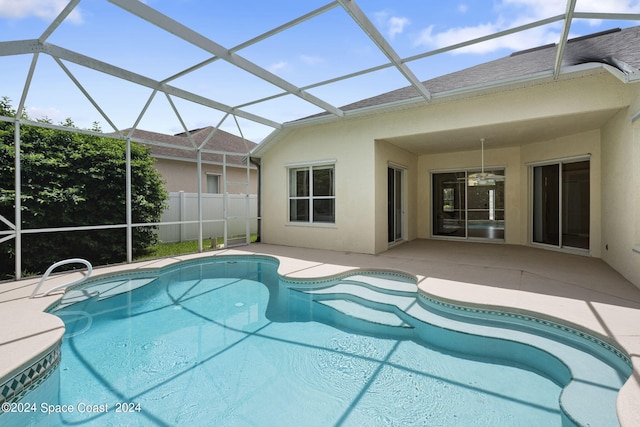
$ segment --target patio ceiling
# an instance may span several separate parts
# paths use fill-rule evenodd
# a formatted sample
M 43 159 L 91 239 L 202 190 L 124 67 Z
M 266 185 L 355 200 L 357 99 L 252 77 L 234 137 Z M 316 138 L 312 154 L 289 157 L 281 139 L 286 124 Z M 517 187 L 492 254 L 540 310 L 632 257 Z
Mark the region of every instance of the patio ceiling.
M 463 128 L 413 135 L 402 136 L 383 139 L 386 141 L 418 155 L 473 150 L 478 150 L 480 138 L 484 138 L 486 142 L 486 149 L 525 145 L 530 143 L 549 140 L 582 132 L 601 128 L 619 109 L 612 109 L 585 113 L 549 117 L 532 120 L 496 123 L 491 125 Z
M 134 0 L 100 0 L 116 7 L 130 19 L 137 21 L 171 40 L 185 45 L 185 55 L 192 51 L 198 54 L 185 58 L 152 58 L 153 50 L 137 52 L 140 61 L 155 61 L 166 66 L 166 75 L 153 77 L 128 67 L 50 42 L 78 7 L 87 3 L 82 0 L 71 0 L 64 9 L 42 32 L 34 34 L 32 39 L 0 41 L 0 57 L 27 55 L 32 58 L 17 107 L 22 112 L 25 107 L 35 69 L 43 56 L 50 57 L 115 132 L 126 128 L 132 132 L 144 118 L 155 98 L 164 96 L 185 132 L 189 130 L 188 117 L 177 103 L 185 101 L 211 111 L 212 122 L 207 125 L 216 127 L 235 122 L 242 136 L 242 127 L 238 122 L 260 125 L 276 133 L 301 117 L 275 118 L 255 108 L 278 99 L 293 103 L 290 110 L 301 111 L 303 116 L 310 116 L 304 108 L 297 109 L 296 105 L 311 106 L 314 112 L 339 120 L 345 115 L 345 111 L 321 95 L 322 89 L 358 80 L 383 70 L 395 70 L 400 77 L 398 87 L 412 86 L 425 104 L 431 102 L 432 95 L 413 69 L 420 61 L 548 25 L 560 26 L 553 77 L 557 78 L 563 71 L 563 57 L 568 37 L 575 20 L 598 20 L 639 21 L 639 13 L 601 13 L 575 10 L 581 0 L 567 0 L 563 12 L 530 22 L 403 58 L 390 40 L 374 23 L 375 18 L 361 8 L 357 0 L 339 0 L 326 3 L 292 17 L 286 22 L 231 47 L 225 46 L 202 29 L 195 29 L 160 11 L 162 7 L 154 8 L 153 3 Z M 304 24 L 319 19 L 328 13 L 340 13 L 377 51 L 382 63 L 322 80 L 301 84 L 285 78 L 244 53 Z M 519 123 L 517 131 L 510 123 L 484 129 L 462 129 L 442 133 L 396 138 L 392 141 L 415 152 L 432 151 L 447 149 L 465 149 L 477 140 L 480 134 L 499 145 L 508 144 L 514 132 L 526 133 L 525 141 L 540 138 L 539 132 L 561 132 L 604 120 L 611 112 L 602 112 L 576 117 L 566 117 L 542 126 L 535 122 Z M 83 69 L 89 69 L 148 91 L 146 100 L 132 116 L 126 126 L 119 126 L 108 111 L 76 75 Z M 200 72 L 215 63 L 223 63 L 237 72 L 238 80 L 226 81 L 224 85 L 241 85 L 245 78 L 259 79 L 269 89 L 239 103 L 234 103 L 182 84 L 183 79 Z M 416 144 L 426 138 L 430 141 L 428 148 L 416 148 Z M 211 4 L 210 15 L 221 7 L 232 7 Z M 91 43 L 108 44 L 110 40 L 87 40 Z M 451 146 L 451 140 L 461 141 L 455 147 Z M 162 75 L 163 67 L 157 67 L 157 74 Z M 175 70 L 177 61 L 185 65 Z M 114 31 L 118 31 L 118 23 L 114 21 Z M 127 96 L 118 90 L 117 97 Z

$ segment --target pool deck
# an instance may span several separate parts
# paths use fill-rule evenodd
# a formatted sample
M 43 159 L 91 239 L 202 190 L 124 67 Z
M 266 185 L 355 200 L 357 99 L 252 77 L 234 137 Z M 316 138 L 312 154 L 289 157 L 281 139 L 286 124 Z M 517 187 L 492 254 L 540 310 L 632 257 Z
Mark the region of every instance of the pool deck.
M 429 240 L 417 240 L 396 246 L 381 254 L 373 255 L 259 244 L 197 254 L 94 269 L 93 277 L 119 271 L 158 268 L 186 259 L 216 255 L 266 254 L 280 259 L 279 274 L 293 278 L 321 278 L 359 269 L 402 271 L 416 276 L 420 291 L 443 300 L 469 305 L 487 306 L 513 312 L 526 312 L 592 332 L 604 340 L 616 344 L 630 356 L 634 367 L 633 375 L 619 393 L 617 404 L 618 416 L 622 426 L 640 426 L 640 290 L 599 259 L 522 246 Z M 0 283 L 0 371 L 0 384 L 33 362 L 59 342 L 65 327 L 58 318 L 43 311 L 60 299 L 62 290 L 48 297 L 28 298 L 40 278 Z M 52 276 L 43 287 L 45 291 L 58 284 L 81 277 L 81 272 Z

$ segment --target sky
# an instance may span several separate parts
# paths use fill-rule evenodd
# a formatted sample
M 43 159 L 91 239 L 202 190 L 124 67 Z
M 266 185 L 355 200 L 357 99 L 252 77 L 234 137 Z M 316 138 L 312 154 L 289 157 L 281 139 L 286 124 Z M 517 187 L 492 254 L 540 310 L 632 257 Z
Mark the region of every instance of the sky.
M 172 78 L 178 73 L 212 57 L 209 53 L 160 29 L 105 0 L 82 0 L 64 22 L 48 37 L 47 42 L 159 81 L 169 79 L 168 84 L 279 123 L 286 122 L 320 112 L 320 108 L 293 95 L 282 96 L 256 104 L 247 103 L 281 94 L 283 90 L 222 60 L 218 60 L 183 76 Z M 565 13 L 566 2 L 558 0 L 354 0 L 401 58 L 408 58 L 468 40 Z M 235 52 L 239 56 L 300 88 L 387 63 L 387 58 L 341 7 L 337 6 L 302 23 Z M 97 121 L 104 132 L 113 131 L 109 123 L 92 105 L 67 73 L 98 103 L 118 130 L 133 126 L 151 96 L 152 90 L 66 61 L 61 66 L 48 55 L 39 55 L 25 105 L 31 119 L 47 118 L 57 124 L 70 117 L 78 127 L 89 128 Z M 234 0 L 145 0 L 145 4 L 227 49 L 232 49 L 253 38 L 328 4 L 329 0 Z M 171 134 L 206 126 L 216 126 L 258 143 L 274 129 L 242 118 L 225 117 L 224 113 L 174 97 L 157 94 L 140 120 L 139 128 Z M 499 39 L 408 62 L 409 69 L 422 81 L 508 55 L 513 52 L 559 41 L 562 26 L 560 21 Z M 69 1 L 65 0 L 0 0 L 0 42 L 39 38 Z M 407 81 L 393 66 L 348 80 L 305 89 L 311 94 L 336 107 L 408 85 Z M 0 96 L 8 96 L 16 107 L 21 97 L 33 55 L 3 55 L 0 44 Z M 576 12 L 640 13 L 640 0 L 577 0 Z M 640 25 L 638 21 L 593 20 L 575 19 L 572 24 L 570 38 L 614 28 Z

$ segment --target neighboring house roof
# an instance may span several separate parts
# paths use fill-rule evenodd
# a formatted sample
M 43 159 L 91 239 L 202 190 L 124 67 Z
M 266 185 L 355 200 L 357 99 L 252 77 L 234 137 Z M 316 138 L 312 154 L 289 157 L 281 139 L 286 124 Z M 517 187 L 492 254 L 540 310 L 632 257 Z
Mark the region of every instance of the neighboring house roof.
M 552 71 L 555 65 L 557 46 L 552 44 L 514 53 L 508 56 L 422 82 L 428 91 L 435 96 L 442 93 L 501 82 Z M 604 63 L 615 67 L 626 73 L 637 73 L 640 66 L 640 26 L 623 29 L 615 29 L 569 40 L 565 49 L 563 67 L 593 62 Z M 415 99 L 422 97 L 415 88 L 409 86 L 339 107 L 345 111 L 350 111 Z M 327 113 L 321 113 L 301 120 L 329 115 Z
M 189 131 L 190 139 L 185 132 L 174 135 L 165 134 L 136 129 L 131 137 L 142 144 L 150 147 L 152 156 L 158 158 L 196 162 L 197 156 L 191 138 L 196 146 L 200 146 L 209 136 L 214 129 L 213 127 L 205 127 Z M 203 148 L 202 159 L 203 163 L 218 164 L 223 164 L 223 154 L 213 153 L 209 151 L 236 153 L 240 155 L 228 155 L 226 161 L 229 166 L 246 166 L 243 159 L 257 144 L 222 130 L 218 129 Z M 127 134 L 131 129 L 123 129 L 122 134 Z M 148 144 L 144 141 L 159 143 L 164 145 Z M 176 147 L 184 147 L 190 149 L 182 149 Z

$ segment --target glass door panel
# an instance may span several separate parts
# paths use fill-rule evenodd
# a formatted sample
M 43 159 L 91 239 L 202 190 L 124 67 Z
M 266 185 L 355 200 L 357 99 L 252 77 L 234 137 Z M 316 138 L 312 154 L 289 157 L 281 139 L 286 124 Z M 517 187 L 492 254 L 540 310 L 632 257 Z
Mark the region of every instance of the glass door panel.
M 468 180 L 467 197 L 467 217 L 468 237 L 477 238 L 504 239 L 504 171 L 500 170 L 490 170 L 485 173 L 496 175 L 494 180 L 490 178 L 482 181 Z M 479 173 L 481 171 L 470 171 L 469 174 Z
M 562 247 L 589 249 L 590 199 L 590 180 L 589 175 L 590 161 L 584 161 L 537 166 L 533 168 L 533 242 Z
M 590 198 L 589 161 L 582 162 L 568 163 L 562 165 L 562 210 L 563 214 L 562 225 L 562 246 L 589 249 Z
M 453 172 L 451 173 L 440 173 L 432 175 L 433 219 L 433 234 L 443 236 L 466 237 L 466 176 L 465 172 Z
M 388 242 L 391 243 L 399 241 L 403 239 L 403 170 L 391 167 L 388 167 Z
M 559 164 L 550 165 L 534 167 L 533 172 L 533 180 L 534 184 L 533 195 L 534 199 L 533 226 L 533 240 L 534 242 L 560 246 L 559 225 Z

